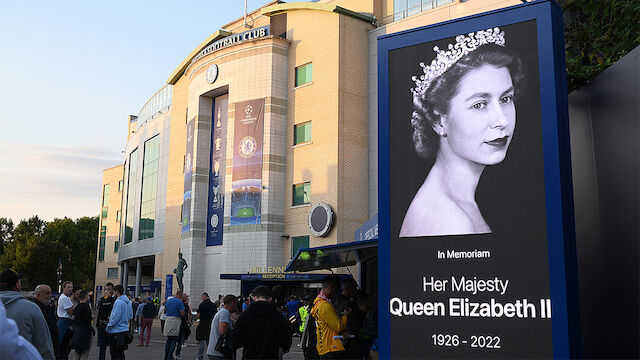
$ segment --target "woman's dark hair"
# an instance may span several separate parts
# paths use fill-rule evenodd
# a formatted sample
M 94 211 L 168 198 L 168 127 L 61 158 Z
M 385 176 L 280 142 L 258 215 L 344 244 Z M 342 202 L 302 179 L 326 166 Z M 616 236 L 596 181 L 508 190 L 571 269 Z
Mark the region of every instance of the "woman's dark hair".
M 436 156 L 439 143 L 439 136 L 432 130 L 432 126 L 440 122 L 440 114 L 447 114 L 449 110 L 450 100 L 454 97 L 458 90 L 461 78 L 473 69 L 486 65 L 490 65 L 499 68 L 507 68 L 510 72 L 516 95 L 518 94 L 518 86 L 523 77 L 521 61 L 519 57 L 503 47 L 493 44 L 487 44 L 466 55 L 455 63 L 442 75 L 434 80 L 424 94 L 413 94 L 413 100 L 414 110 L 412 114 L 411 123 L 413 130 L 412 136 L 416 151 L 422 158 L 431 158 Z

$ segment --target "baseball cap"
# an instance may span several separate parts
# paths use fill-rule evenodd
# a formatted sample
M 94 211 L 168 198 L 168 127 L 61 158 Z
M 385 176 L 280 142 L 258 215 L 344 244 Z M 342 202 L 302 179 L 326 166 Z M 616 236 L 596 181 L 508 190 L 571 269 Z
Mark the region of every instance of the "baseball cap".
M 22 274 L 12 269 L 8 269 L 3 271 L 0 275 L 0 287 L 8 289 L 11 289 L 23 276 Z

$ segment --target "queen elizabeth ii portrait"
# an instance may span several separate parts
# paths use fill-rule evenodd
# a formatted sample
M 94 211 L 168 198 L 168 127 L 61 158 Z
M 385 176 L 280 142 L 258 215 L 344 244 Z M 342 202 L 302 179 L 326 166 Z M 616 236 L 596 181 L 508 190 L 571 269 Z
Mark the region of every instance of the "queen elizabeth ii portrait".
M 486 167 L 501 163 L 507 157 L 512 140 L 517 136 L 516 126 L 517 122 L 516 115 L 520 81 L 524 78 L 520 57 L 507 47 L 504 30 L 496 27 L 457 36 L 446 48 L 433 47 L 433 55 L 426 55 L 423 62 L 418 63 L 423 74 L 413 76 L 411 93 L 413 108 L 410 119 L 411 137 L 415 151 L 421 157 L 433 161 L 433 166 L 424 170 L 424 180 L 415 193 L 405 213 L 399 233 L 399 237 L 409 237 L 489 233 L 493 232 L 476 200 L 476 190 Z

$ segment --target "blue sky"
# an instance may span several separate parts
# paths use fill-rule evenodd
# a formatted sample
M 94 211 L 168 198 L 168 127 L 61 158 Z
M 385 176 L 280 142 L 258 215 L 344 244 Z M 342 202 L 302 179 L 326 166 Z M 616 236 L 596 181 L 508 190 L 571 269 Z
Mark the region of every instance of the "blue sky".
M 244 1 L 114 1 L 102 2 L 66 0 L 62 1 L 24 1 L 4 2 L 0 14 L 0 180 L 0 217 L 12 218 L 14 222 L 36 215 L 47 220 L 64 217 L 94 216 L 99 214 L 102 170 L 121 163 L 126 139 L 127 115 L 136 115 L 149 97 L 159 90 L 176 67 L 196 46 L 225 24 L 243 15 Z M 269 1 L 248 0 L 249 11 Z

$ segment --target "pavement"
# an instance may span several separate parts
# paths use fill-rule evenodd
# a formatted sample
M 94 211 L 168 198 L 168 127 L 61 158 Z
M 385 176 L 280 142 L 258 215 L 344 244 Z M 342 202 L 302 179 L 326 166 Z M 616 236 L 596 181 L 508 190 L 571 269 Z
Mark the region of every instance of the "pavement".
M 133 342 L 125 353 L 126 359 L 162 360 L 164 357 L 165 342 L 166 338 L 162 336 L 160 329 L 160 322 L 157 318 L 153 324 L 150 343 L 150 347 L 137 347 L 139 337 L 135 338 Z M 181 358 L 185 360 L 195 360 L 198 352 L 198 345 L 195 339 L 195 335 L 196 323 L 192 327 L 192 334 L 187 342 L 187 347 L 183 347 L 181 351 Z M 289 353 L 285 354 L 283 360 L 302 360 L 304 357 L 301 349 L 297 346 L 299 342 L 299 337 L 294 337 L 292 346 Z M 91 350 L 89 356 L 89 360 L 97 360 L 99 352 L 97 345 L 97 337 L 94 336 Z M 237 359 L 242 359 L 242 349 L 237 350 Z M 109 348 L 107 348 L 106 359 L 110 359 Z M 73 359 L 73 350 L 69 359 Z

